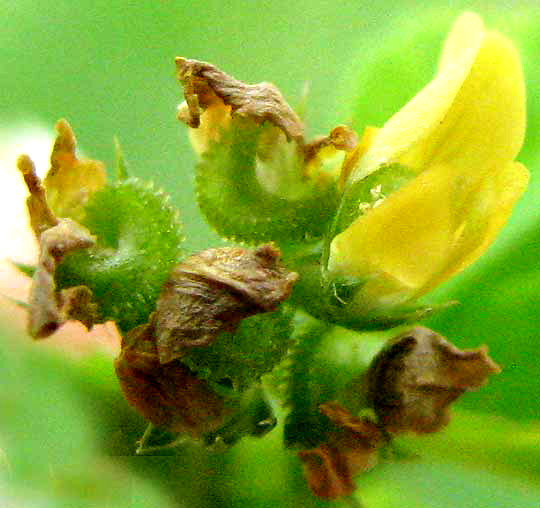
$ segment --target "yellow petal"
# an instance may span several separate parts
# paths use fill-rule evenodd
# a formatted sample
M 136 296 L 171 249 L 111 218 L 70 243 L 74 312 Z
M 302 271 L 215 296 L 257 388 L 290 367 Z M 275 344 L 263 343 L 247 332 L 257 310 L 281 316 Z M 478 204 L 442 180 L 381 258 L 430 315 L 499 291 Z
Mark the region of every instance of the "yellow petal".
M 395 304 L 419 296 L 460 271 L 478 258 L 488 247 L 509 218 L 512 208 L 527 186 L 528 172 L 522 164 L 511 162 L 494 171 L 481 174 L 456 174 L 454 167 L 446 165 L 436 166 L 421 174 L 409 184 L 388 198 L 378 207 L 361 216 L 346 230 L 333 239 L 328 270 L 372 279 L 362 290 L 363 305 Z
M 412 167 L 423 168 L 438 164 L 450 164 L 460 170 L 481 172 L 488 168 L 497 167 L 516 158 L 524 140 L 526 111 L 525 106 L 525 85 L 518 53 L 509 40 L 497 33 L 488 33 L 483 40 L 482 46 L 468 75 L 441 123 L 427 138 L 418 143 L 401 158 L 399 162 Z
M 362 277 L 381 276 L 386 280 L 394 281 L 391 285 L 395 291 L 401 287 L 404 291 L 413 292 L 427 284 L 431 277 L 443 269 L 453 240 L 452 207 L 454 192 L 452 167 L 438 167 L 421 174 L 405 187 L 393 194 L 380 205 L 361 216 L 347 229 L 335 237 L 332 242 L 328 270 Z
M 484 32 L 480 18 L 472 14 L 466 14 L 459 18 L 445 44 L 436 78 L 385 124 L 352 173 L 350 181 L 357 181 L 386 163 L 397 162 L 419 172 L 418 177 L 390 196 L 379 206 L 358 217 L 347 229 L 332 240 L 328 265 L 328 271 L 356 276 L 367 281 L 356 297 L 356 302 L 365 307 L 399 304 L 419 296 L 472 263 L 487 249 L 507 220 L 515 203 L 526 187 L 529 173 L 522 165 L 512 162 L 522 146 L 525 129 L 525 96 L 524 81 L 518 54 L 511 42 L 498 33 Z
M 367 126 L 364 131 L 360 140 L 357 145 L 352 151 L 348 153 L 343 163 L 338 184 L 339 191 L 343 191 L 351 173 L 357 165 L 361 157 L 367 152 L 376 136 L 379 129 L 371 126 Z
M 444 68 L 455 65 L 459 65 L 460 60 L 464 54 L 471 50 L 471 43 L 474 38 L 484 34 L 484 26 L 481 18 L 477 15 L 471 12 L 465 12 L 456 19 L 444 43 L 439 61 L 438 71 Z M 474 53 L 479 49 L 475 48 Z
M 231 122 L 231 107 L 226 105 L 222 102 L 217 102 L 206 109 L 200 116 L 200 124 L 198 128 L 189 128 L 189 137 L 193 148 L 199 156 L 208 150 L 211 143 L 218 142 L 224 129 L 228 128 Z
M 396 161 L 414 146 L 427 139 L 439 128 L 474 63 L 485 36 L 481 20 L 476 15 L 466 14 L 458 19 L 447 41 L 443 64 L 435 78 L 382 127 L 368 151 L 360 160 L 358 166 L 350 178 L 352 182 L 359 180 L 377 169 L 380 165 Z M 415 163 L 411 167 L 419 167 Z
M 46 176 L 44 183 L 47 193 L 47 202 L 56 216 L 78 219 L 89 196 L 105 185 L 106 175 L 104 166 L 101 162 L 87 159 L 78 159 L 76 155 L 76 139 L 69 123 L 65 120 L 59 120 L 55 126 L 58 133 L 51 155 L 51 167 Z
M 465 210 L 461 210 L 462 222 L 455 227 L 455 232 L 450 256 L 447 260 L 447 264 L 442 271 L 433 277 L 419 292 L 424 293 L 461 271 L 481 256 L 493 242 L 510 217 L 514 205 L 524 192 L 529 180 L 529 174 L 525 166 L 516 162 L 511 162 L 494 172 L 487 178 L 481 179 L 477 188 L 471 188 L 469 193 L 464 198 L 468 205 Z

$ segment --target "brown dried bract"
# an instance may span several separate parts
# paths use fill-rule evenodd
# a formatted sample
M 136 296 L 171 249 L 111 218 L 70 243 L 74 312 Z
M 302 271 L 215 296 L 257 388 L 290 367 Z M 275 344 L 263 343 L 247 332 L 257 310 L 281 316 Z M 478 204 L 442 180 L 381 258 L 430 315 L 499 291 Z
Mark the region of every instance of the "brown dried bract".
M 180 107 L 179 118 L 193 128 L 199 127 L 201 113 L 211 106 L 221 103 L 232 108 L 232 113 L 253 119 L 258 123 L 268 121 L 280 128 L 289 140 L 295 140 L 300 146 L 304 145 L 303 134 L 304 128 L 300 119 L 287 103 L 276 86 L 270 83 L 262 83 L 251 85 L 241 82 L 226 74 L 211 64 L 200 61 L 176 57 L 177 77 L 184 87 L 185 104 Z
M 65 321 L 70 320 L 78 321 L 84 325 L 87 329 L 91 329 L 93 325 L 99 321 L 98 305 L 92 301 L 93 296 L 91 290 L 85 286 L 75 286 L 63 290 L 56 296 L 59 303 L 59 307 Z
M 226 331 L 233 332 L 241 320 L 257 313 L 272 311 L 289 296 L 297 279 L 297 274 L 288 271 L 280 265 L 281 252 L 270 243 L 254 250 L 232 247 L 205 250 L 188 258 L 174 268 L 157 303 L 156 314 L 156 326 L 157 348 L 160 361 L 164 364 L 184 355 L 189 348 L 210 345 L 220 333 Z
M 374 358 L 367 375 L 368 397 L 379 419 L 380 424 L 391 433 L 411 432 L 422 433 L 435 432 L 450 421 L 449 405 L 465 392 L 479 387 L 486 383 L 488 375 L 500 372 L 499 367 L 488 357 L 486 346 L 473 350 L 460 350 L 438 334 L 424 327 L 417 327 L 392 340 L 389 345 Z
M 304 472 L 311 490 L 316 496 L 326 499 L 335 499 L 346 496 L 351 495 L 356 488 L 353 479 L 355 475 L 371 468 L 375 463 L 378 448 L 384 443 L 384 436 L 375 423 L 367 419 L 361 419 L 354 416 L 347 410 L 336 403 L 331 402 L 321 405 L 320 409 L 335 425 L 338 429 L 331 431 L 327 441 L 316 448 L 299 452 L 299 457 L 304 465 Z
M 231 408 L 225 406 L 224 402 L 208 385 L 205 381 L 199 379 L 184 365 L 179 360 L 163 365 L 159 361 L 155 340 L 155 330 L 152 318 L 149 324 L 142 325 L 129 332 L 123 341 L 121 354 L 115 361 L 115 369 L 122 390 L 129 404 L 150 422 L 157 426 L 176 432 L 189 434 L 192 438 L 199 438 L 204 433 L 216 430 L 223 422 L 224 418 L 232 412 Z
M 97 306 L 91 302 L 91 290 L 82 286 L 76 287 L 57 293 L 54 280 L 56 267 L 68 253 L 93 246 L 96 240 L 87 229 L 70 219 L 58 219 L 49 207 L 42 184 L 35 172 L 35 167 L 28 156 L 24 155 L 17 160 L 17 165 L 22 174 L 30 192 L 27 202 L 32 228 L 39 242 L 40 254 L 29 297 L 29 318 L 28 329 L 31 336 L 35 338 L 44 338 L 52 334 L 62 324 L 69 319 L 77 319 L 90 328 L 97 317 Z
M 91 291 L 83 286 L 71 288 L 58 294 L 55 287 L 54 276 L 56 268 L 61 262 L 64 256 L 73 251 L 90 247 L 94 245 L 96 239 L 84 228 L 70 219 L 61 219 L 58 224 L 45 231 L 40 237 L 40 255 L 32 283 L 29 300 L 29 320 L 28 327 L 30 335 L 35 338 L 44 338 L 49 336 L 57 330 L 61 324 L 70 319 L 77 319 L 90 328 L 97 318 L 97 306 L 91 302 Z
M 356 146 L 358 142 L 358 138 L 354 130 L 349 127 L 341 124 L 333 129 L 328 136 L 320 137 L 306 145 L 304 151 L 305 162 L 308 163 L 315 158 L 326 149 L 330 148 L 334 151 L 338 150 L 340 151 L 351 152 Z
M 48 229 L 58 224 L 58 220 L 49 207 L 46 197 L 46 192 L 39 177 L 37 176 L 34 164 L 28 155 L 20 155 L 17 161 L 17 166 L 23 177 L 30 194 L 26 201 L 31 227 L 38 241 L 41 234 Z

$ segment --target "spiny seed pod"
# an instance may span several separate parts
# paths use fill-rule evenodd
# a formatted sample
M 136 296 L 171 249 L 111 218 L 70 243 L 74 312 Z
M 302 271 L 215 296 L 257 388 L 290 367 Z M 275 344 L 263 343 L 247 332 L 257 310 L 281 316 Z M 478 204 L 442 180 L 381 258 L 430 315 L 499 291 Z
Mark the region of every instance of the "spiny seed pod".
M 205 381 L 199 379 L 183 364 L 178 360 L 163 365 L 159 362 L 155 341 L 153 323 L 137 326 L 123 339 L 121 354 L 115 361 L 115 369 L 122 390 L 129 404 L 153 424 L 174 432 L 187 433 L 193 438 L 199 438 L 205 433 L 214 431 L 220 427 L 224 420 L 232 411 L 232 407 L 226 407 L 223 399 L 211 389 Z
M 234 332 L 241 320 L 255 314 L 275 311 L 280 303 L 287 299 L 297 278 L 297 274 L 288 271 L 280 265 L 281 252 L 270 243 L 253 250 L 235 247 L 216 248 L 203 251 L 188 258 L 174 268 L 157 303 L 155 320 L 156 324 L 157 350 L 160 362 L 164 364 L 186 356 L 194 348 L 209 347 L 222 332 Z
M 123 334 L 135 327 L 148 321 L 148 316 L 153 312 L 162 287 L 171 269 L 180 258 L 182 238 L 178 212 L 170 203 L 167 196 L 150 185 L 133 178 L 110 184 L 91 196 L 84 209 L 85 215 L 81 222 L 97 239 L 96 245 L 92 248 L 70 254 L 59 266 L 54 277 L 59 290 L 84 284 L 91 290 L 95 301 L 99 307 L 100 321 L 113 320 Z

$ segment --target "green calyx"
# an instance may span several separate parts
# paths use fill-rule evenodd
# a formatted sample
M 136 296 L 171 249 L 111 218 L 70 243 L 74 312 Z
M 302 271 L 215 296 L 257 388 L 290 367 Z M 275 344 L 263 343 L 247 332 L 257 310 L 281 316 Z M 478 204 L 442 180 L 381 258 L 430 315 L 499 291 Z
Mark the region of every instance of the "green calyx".
M 261 135 L 267 124 L 258 125 L 251 121 L 234 118 L 229 129 L 224 130 L 219 141 L 211 144 L 209 150 L 203 154 L 197 168 L 196 180 L 198 203 L 207 220 L 222 237 L 251 244 L 269 241 L 296 243 L 315 240 L 322 237 L 338 203 L 336 185 L 312 181 L 297 173 L 298 160 L 294 168 L 282 167 L 283 174 L 274 175 L 279 180 L 296 180 L 294 196 L 268 190 L 268 186 L 263 185 L 258 170 L 257 151 Z M 281 190 L 288 187 L 281 182 L 278 186 Z
M 225 424 L 215 431 L 206 433 L 203 438 L 204 445 L 217 447 L 221 444 L 228 446 L 233 445 L 245 436 L 258 437 L 262 437 L 274 429 L 277 424 L 277 419 L 271 404 L 262 387 L 256 384 L 244 392 L 237 402 L 238 408 Z
M 97 237 L 96 247 L 70 254 L 59 266 L 55 274 L 57 287 L 62 289 L 83 284 L 92 290 L 94 301 L 98 304 L 101 321 L 114 320 L 121 331 L 125 332 L 146 321 L 154 308 L 163 285 L 171 269 L 179 260 L 182 237 L 178 211 L 170 205 L 168 196 L 135 178 L 130 178 L 107 186 L 93 195 L 85 207 L 85 214 L 81 223 Z
M 407 302 L 398 306 L 377 308 L 367 311 L 355 302 L 355 294 L 360 291 L 366 282 L 366 278 L 348 277 L 332 278 L 321 283 L 320 263 L 315 259 L 306 256 L 304 266 L 299 268 L 293 268 L 300 273 L 300 278 L 293 292 L 292 301 L 312 316 L 322 321 L 360 332 L 368 330 L 383 330 L 405 324 L 415 323 L 431 316 L 457 303 L 452 301 L 435 304 L 428 304 L 415 301 Z

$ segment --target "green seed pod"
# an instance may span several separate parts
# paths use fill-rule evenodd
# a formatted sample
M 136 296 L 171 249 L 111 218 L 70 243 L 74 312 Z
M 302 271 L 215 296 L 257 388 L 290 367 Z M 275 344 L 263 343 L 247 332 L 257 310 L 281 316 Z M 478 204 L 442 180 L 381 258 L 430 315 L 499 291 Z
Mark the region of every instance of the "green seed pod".
M 134 178 L 109 185 L 92 195 L 84 209 L 84 218 L 80 221 L 96 238 L 96 245 L 91 248 L 69 254 L 58 267 L 55 276 L 57 286 L 60 290 L 74 286 L 87 286 L 92 292 L 94 300 L 98 305 L 100 321 L 114 320 L 121 331 L 126 332 L 147 321 L 154 309 L 161 290 L 171 269 L 180 257 L 181 236 L 177 210 L 171 206 L 166 195 Z

